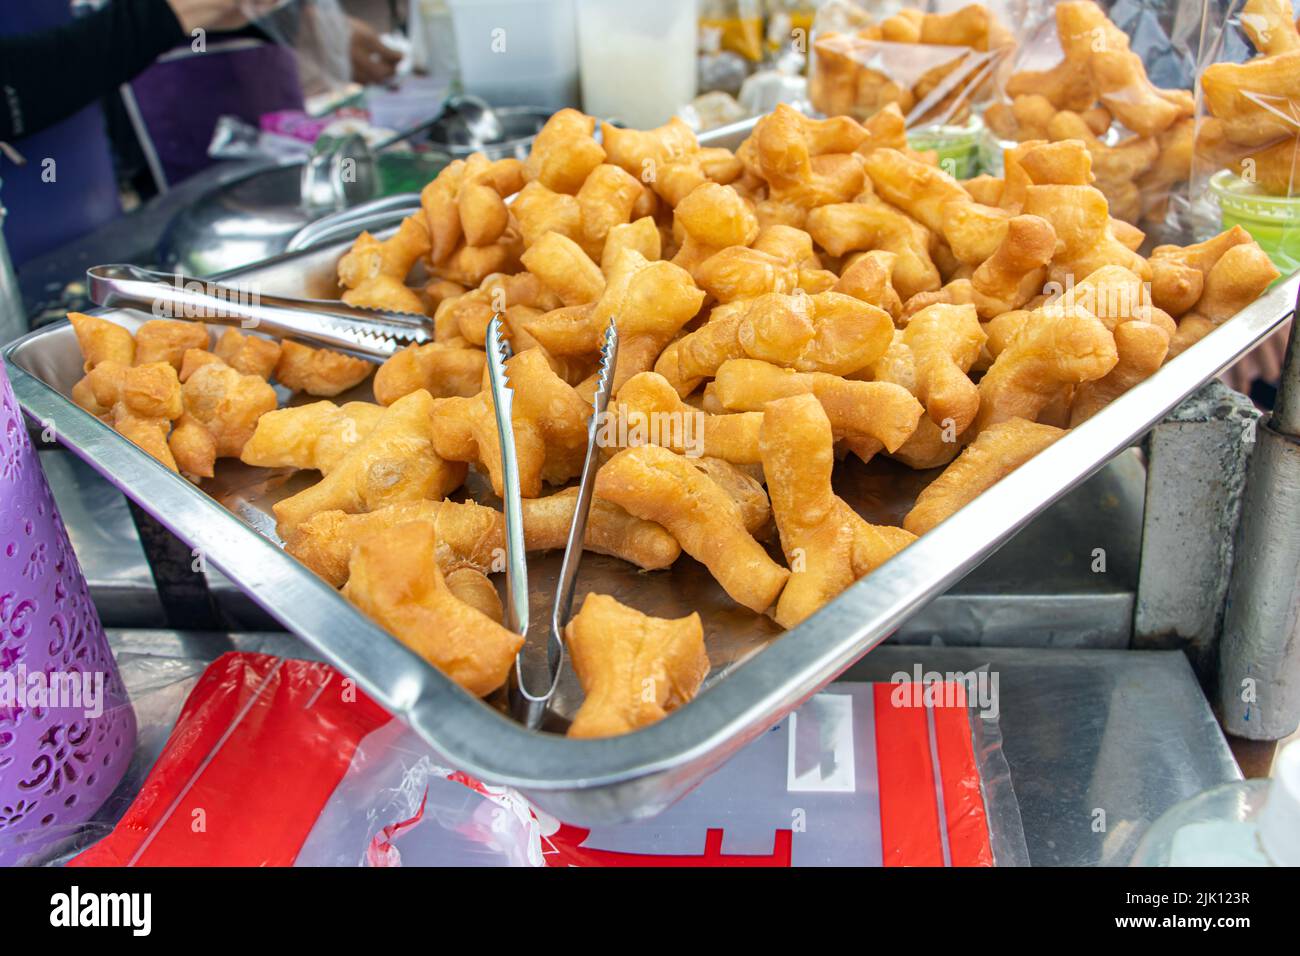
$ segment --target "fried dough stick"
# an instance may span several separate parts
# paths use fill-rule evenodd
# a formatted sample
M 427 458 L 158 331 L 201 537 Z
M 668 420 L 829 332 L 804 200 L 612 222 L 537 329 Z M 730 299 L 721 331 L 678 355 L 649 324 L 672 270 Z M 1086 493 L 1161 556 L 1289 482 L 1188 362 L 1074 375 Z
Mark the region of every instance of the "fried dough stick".
M 595 494 L 619 505 L 637 517 L 663 525 L 675 536 L 683 549 L 705 565 L 728 594 L 739 603 L 761 614 L 775 601 L 790 572 L 776 564 L 747 531 L 739 507 L 726 492 L 684 458 L 658 446 L 648 445 L 619 451 L 597 474 Z
M 764 411 L 761 441 L 764 471 L 783 550 L 793 571 L 778 602 L 775 617 L 783 627 L 792 628 L 914 540 L 916 536 L 899 528 L 871 525 L 833 492 L 831 484 L 834 456 L 832 428 L 818 400 L 809 394 L 769 402 Z
M 273 505 L 278 531 L 283 538 L 315 513 L 328 510 L 340 510 L 351 513 L 364 512 L 402 501 L 442 498 L 463 483 L 468 468 L 462 463 L 445 460 L 434 451 L 430 425 L 434 400 L 422 390 L 404 397 L 388 408 L 368 436 L 354 447 L 319 483 Z
M 654 722 L 693 699 L 710 668 L 698 612 L 681 619 L 666 619 L 647 616 L 605 595 L 590 593 L 565 630 L 566 645 L 586 697 L 567 733 L 578 738 L 606 737 L 626 733 Z
M 933 528 L 1064 434 L 1062 429 L 1017 417 L 992 425 L 981 433 L 919 496 L 913 508 L 904 519 L 903 526 L 910 533 L 921 535 Z
M 343 592 L 362 612 L 474 696 L 484 697 L 504 684 L 524 638 L 504 628 L 481 611 L 457 598 L 449 589 L 437 559 L 437 535 L 433 524 L 415 521 L 364 539 L 353 552 L 348 583 Z

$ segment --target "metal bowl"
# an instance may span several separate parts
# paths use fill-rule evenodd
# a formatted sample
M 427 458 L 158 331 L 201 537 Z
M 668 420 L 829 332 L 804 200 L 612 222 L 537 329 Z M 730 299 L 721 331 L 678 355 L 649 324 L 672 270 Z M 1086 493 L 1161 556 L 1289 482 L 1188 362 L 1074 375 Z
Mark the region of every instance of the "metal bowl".
M 447 153 L 454 158 L 463 158 L 475 152 L 482 152 L 491 160 L 511 157 L 525 159 L 536 135 L 553 111 L 534 107 L 520 106 L 516 107 L 500 107 L 493 110 L 501 126 L 502 138 L 497 141 L 484 142 L 473 135 L 469 124 L 461 114 L 450 110 L 431 125 L 427 135 L 434 148 Z

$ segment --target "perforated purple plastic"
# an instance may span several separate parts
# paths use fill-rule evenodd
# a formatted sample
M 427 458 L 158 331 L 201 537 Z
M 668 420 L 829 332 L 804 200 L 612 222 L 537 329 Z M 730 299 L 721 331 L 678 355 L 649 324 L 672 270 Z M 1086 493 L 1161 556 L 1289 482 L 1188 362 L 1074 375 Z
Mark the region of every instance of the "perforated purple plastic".
M 10 866 L 37 857 L 43 848 L 66 836 L 95 813 L 119 782 L 133 754 L 137 726 L 95 608 L 7 378 L 0 361 L 0 865 Z

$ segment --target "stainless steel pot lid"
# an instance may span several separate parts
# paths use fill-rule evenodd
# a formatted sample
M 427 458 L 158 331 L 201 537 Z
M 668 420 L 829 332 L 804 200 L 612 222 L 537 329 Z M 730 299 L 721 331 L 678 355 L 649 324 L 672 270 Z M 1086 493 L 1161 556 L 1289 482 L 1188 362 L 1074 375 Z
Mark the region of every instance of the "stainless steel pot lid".
M 442 116 L 429 127 L 428 136 L 432 146 L 458 159 L 475 152 L 483 152 L 491 159 L 510 157 L 525 158 L 536 135 L 553 111 L 546 109 L 526 106 L 490 108 L 468 96 L 451 100 Z

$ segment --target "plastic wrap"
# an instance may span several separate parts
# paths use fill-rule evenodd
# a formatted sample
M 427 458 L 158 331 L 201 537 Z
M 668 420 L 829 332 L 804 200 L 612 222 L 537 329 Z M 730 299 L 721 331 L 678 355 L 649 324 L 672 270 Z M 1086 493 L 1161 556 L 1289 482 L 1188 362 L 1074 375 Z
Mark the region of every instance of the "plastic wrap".
M 352 81 L 349 51 L 351 28 L 338 0 L 299 0 L 295 2 L 275 2 L 271 0 L 241 0 L 240 7 L 242 14 L 278 45 L 293 49 L 304 93 L 309 97 L 331 98 L 342 95 Z
M 761 0 L 701 0 L 699 7 L 699 28 L 705 39 L 705 44 L 736 55 L 751 63 L 758 63 L 763 57 L 763 12 Z
M 1195 124 L 1192 82 L 1196 54 L 1185 34 L 1189 8 L 1201 5 L 1129 0 L 1101 5 L 1085 0 L 1051 4 L 1036 1 L 1018 52 L 994 102 L 985 109 L 984 120 L 994 140 L 984 154 L 988 166 L 999 172 L 1001 150 L 1027 140 L 1081 140 L 1088 145 L 1097 187 L 1106 195 L 1112 216 L 1156 231 L 1161 242 L 1176 240 L 1187 189 Z
M 1206 0 L 1212 11 L 1198 51 L 1197 99 L 1199 110 L 1191 170 L 1190 211 L 1192 226 L 1199 236 L 1206 236 L 1239 224 L 1250 232 L 1285 275 L 1300 266 L 1300 34 L 1292 0 L 1237 0 L 1224 4 Z
M 1015 50 L 1016 38 L 1007 24 L 1007 7 L 1002 4 L 964 4 L 952 2 L 898 4 L 892 0 L 831 0 L 819 10 L 815 21 L 809 89 L 811 104 L 825 115 L 849 115 L 862 121 L 894 102 L 906 117 L 909 129 L 937 126 L 963 127 L 970 122 L 972 115 L 993 92 L 995 79 Z
M 141 746 L 122 786 L 94 823 L 82 827 L 52 859 L 74 865 L 361 865 L 591 866 L 1018 865 L 1028 862 L 1020 820 L 996 719 L 977 711 L 962 682 L 834 684 L 756 740 L 676 805 L 649 821 L 590 829 L 553 820 L 511 788 L 488 785 L 444 766 L 414 732 L 379 709 L 346 679 L 326 665 L 256 653 L 225 653 L 195 677 L 198 662 L 127 654 L 120 663 L 141 720 Z

